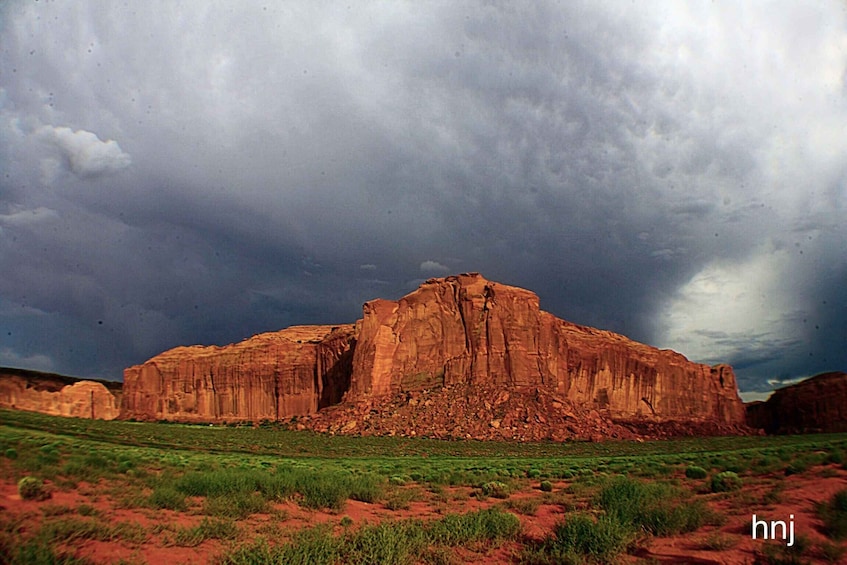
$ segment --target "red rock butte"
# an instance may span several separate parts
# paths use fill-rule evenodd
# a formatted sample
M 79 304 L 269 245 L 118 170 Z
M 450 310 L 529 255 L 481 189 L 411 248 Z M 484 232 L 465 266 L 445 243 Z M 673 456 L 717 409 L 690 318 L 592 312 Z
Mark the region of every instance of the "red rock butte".
M 770 434 L 834 433 L 847 432 L 847 372 L 827 372 L 777 390 L 764 402 L 755 402 L 746 406 L 748 424 L 753 427 L 763 429 Z
M 263 334 L 226 347 L 178 347 L 124 371 L 122 418 L 208 422 L 286 420 L 296 416 L 310 428 L 339 432 L 474 437 L 556 438 L 586 435 L 579 426 L 562 427 L 583 415 L 604 422 L 632 422 L 643 424 L 679 422 L 743 427 L 745 415 L 731 367 L 726 365 L 708 366 L 691 362 L 676 352 L 650 347 L 614 333 L 572 324 L 540 309 L 538 296 L 530 291 L 489 281 L 476 273 L 427 280 L 417 290 L 396 301 L 377 299 L 364 304 L 363 317 L 354 324 L 331 326 L 300 326 Z M 456 408 L 467 422 L 438 422 L 426 412 L 453 413 Z M 480 405 L 473 413 L 442 402 Z M 394 417 L 396 425 L 389 430 L 385 419 Z M 411 401 L 431 395 L 431 403 Z M 504 394 L 512 401 L 494 402 Z

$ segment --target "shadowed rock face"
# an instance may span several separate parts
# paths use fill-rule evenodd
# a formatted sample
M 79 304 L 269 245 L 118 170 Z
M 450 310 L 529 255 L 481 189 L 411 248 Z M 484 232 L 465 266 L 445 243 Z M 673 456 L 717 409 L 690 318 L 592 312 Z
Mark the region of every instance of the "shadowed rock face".
M 553 410 L 571 416 L 588 410 L 607 420 L 684 421 L 744 425 L 744 408 L 738 396 L 734 375 L 728 366 L 709 367 L 691 362 L 675 352 L 649 347 L 613 333 L 571 324 L 539 309 L 539 298 L 530 291 L 496 283 L 474 273 L 428 280 L 420 288 L 397 301 L 375 300 L 364 304 L 363 318 L 353 326 L 304 326 L 256 336 L 238 344 L 222 347 L 179 347 L 125 371 L 123 417 L 198 421 L 277 420 L 311 413 L 336 404 L 351 405 L 418 391 L 457 390 L 496 390 L 531 391 L 539 399 L 539 416 L 519 425 L 545 426 L 547 421 L 541 412 Z M 416 417 L 412 413 L 397 433 L 414 429 Z M 325 421 L 321 425 L 334 431 L 355 431 L 356 427 L 347 422 L 344 430 L 336 430 Z M 475 414 L 476 419 L 502 420 L 486 413 Z M 487 401 L 480 410 L 494 411 Z
M 110 420 L 115 419 L 120 414 L 120 388 L 114 391 L 107 388 L 106 384 L 112 386 L 120 383 L 105 383 L 97 381 L 82 380 L 64 376 L 17 369 L 0 369 L 0 407 L 29 411 L 61 416 Z
M 747 422 L 749 426 L 765 430 L 768 434 L 781 434 L 823 432 L 847 432 L 847 373 L 839 372 L 831 372 L 822 374 L 775 391 L 767 401 L 751 403 L 747 407 Z

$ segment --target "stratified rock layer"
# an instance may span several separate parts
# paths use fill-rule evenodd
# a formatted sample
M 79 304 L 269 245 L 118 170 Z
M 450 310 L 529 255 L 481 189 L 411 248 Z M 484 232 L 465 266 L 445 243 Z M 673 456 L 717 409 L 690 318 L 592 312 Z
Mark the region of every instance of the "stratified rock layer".
M 294 326 L 278 332 L 263 333 L 236 344 L 221 347 L 213 346 L 178 347 L 163 353 L 142 364 L 125 369 L 124 376 L 123 418 L 206 422 L 275 420 L 313 412 L 324 406 L 339 402 L 349 381 L 353 325 L 342 326 Z
M 839 372 L 832 372 L 818 375 L 795 384 L 776 390 L 767 401 L 751 403 L 747 407 L 747 422 L 749 426 L 761 429 L 770 434 L 810 433 L 815 432 L 847 432 L 847 373 Z
M 0 369 L 0 408 L 9 408 L 61 416 L 110 420 L 117 418 L 120 412 L 120 390 L 115 394 L 102 382 L 76 379 L 62 376 L 17 369 Z
M 475 273 L 427 280 L 420 288 L 397 301 L 375 300 L 364 304 L 364 317 L 353 326 L 304 326 L 256 336 L 238 344 L 222 347 L 179 347 L 125 371 L 123 417 L 193 421 L 280 420 L 311 414 L 297 425 L 333 432 L 527 439 L 578 437 L 629 437 L 637 432 L 627 422 L 687 422 L 720 432 L 744 424 L 744 412 L 731 368 L 724 365 L 714 367 L 693 363 L 673 351 L 658 350 L 613 333 L 575 325 L 540 310 L 538 296 L 526 290 L 494 283 Z M 588 428 L 579 421 L 594 422 Z

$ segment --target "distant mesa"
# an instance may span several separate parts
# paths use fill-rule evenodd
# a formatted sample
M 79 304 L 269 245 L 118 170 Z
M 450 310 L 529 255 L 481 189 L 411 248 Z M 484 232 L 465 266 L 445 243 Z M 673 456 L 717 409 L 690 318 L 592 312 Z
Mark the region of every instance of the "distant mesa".
M 0 367 L 0 408 L 9 408 L 61 416 L 111 420 L 119 417 L 122 389 L 121 383 L 95 380 L 84 380 L 56 374 L 13 368 Z
M 769 434 L 786 434 L 828 432 L 847 432 L 847 372 L 827 372 L 777 390 L 766 401 L 750 403 L 746 407 L 748 424 L 752 427 L 762 429 Z
M 688 434 L 746 433 L 744 406 L 738 395 L 734 373 L 728 365 L 708 366 L 691 362 L 678 353 L 648 346 L 614 333 L 573 324 L 540 310 L 538 296 L 527 290 L 490 281 L 476 272 L 427 280 L 418 289 L 397 301 L 378 299 L 365 303 L 362 318 L 354 324 L 298 326 L 259 335 L 225 347 L 178 347 L 125 370 L 121 418 L 194 422 L 231 422 L 286 421 L 297 427 L 332 433 L 487 439 L 541 440 L 624 438 Z

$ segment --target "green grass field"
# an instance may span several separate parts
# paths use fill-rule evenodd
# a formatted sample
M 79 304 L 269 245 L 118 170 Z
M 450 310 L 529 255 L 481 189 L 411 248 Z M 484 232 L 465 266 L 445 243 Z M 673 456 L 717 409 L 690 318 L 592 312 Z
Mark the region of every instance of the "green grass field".
M 514 563 L 611 563 L 648 538 L 688 533 L 719 524 L 723 518 L 705 504 L 719 496 L 743 504 L 765 504 L 779 499 L 781 478 L 800 473 L 835 473 L 845 464 L 847 434 L 767 437 L 726 437 L 637 442 L 510 443 L 393 438 L 326 436 L 262 426 L 229 427 L 69 419 L 16 411 L 0 411 L 0 471 L 7 484 L 29 477 L 24 486 L 33 498 L 39 496 L 39 482 L 55 489 L 74 489 L 82 482 L 98 486 L 115 507 L 173 511 L 203 517 L 194 527 L 160 525 L 156 532 L 131 523 L 114 523 L 91 508 L 51 508 L 48 502 L 35 530 L 11 515 L 0 518 L 0 552 L 10 563 L 77 562 L 68 549 L 78 540 L 105 540 L 140 545 L 155 537 L 179 547 L 195 547 L 212 538 L 223 544 L 219 563 L 433 563 L 456 562 L 455 546 L 483 552 L 502 543 L 514 543 Z M 392 520 L 350 528 L 342 514 L 351 499 L 394 511 L 408 508 L 414 500 L 445 506 L 454 487 L 465 488 L 464 494 L 496 505 L 474 512 L 454 512 L 452 505 L 436 520 Z M 301 508 L 338 514 L 342 532 L 325 527 L 286 531 L 284 536 L 244 536 L 245 520 L 257 514 L 272 514 L 282 526 L 287 522 L 277 505 L 292 500 Z M 531 516 L 544 504 L 561 507 L 564 517 L 542 542 L 522 539 L 518 515 Z M 832 541 L 806 552 L 825 561 L 828 553 L 841 557 L 844 518 L 843 497 L 821 506 L 822 515 L 831 525 Z M 767 485 L 766 493 L 753 501 L 742 485 Z M 710 543 L 716 546 L 728 543 L 715 532 Z

